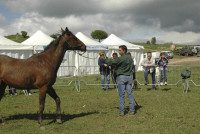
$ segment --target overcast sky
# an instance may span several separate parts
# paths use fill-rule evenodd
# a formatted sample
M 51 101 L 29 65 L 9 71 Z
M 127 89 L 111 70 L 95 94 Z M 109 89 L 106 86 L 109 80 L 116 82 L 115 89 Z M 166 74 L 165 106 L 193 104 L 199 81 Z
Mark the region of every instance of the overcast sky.
M 50 35 L 57 32 L 61 27 L 63 28 L 67 27 L 75 34 L 78 32 L 82 32 L 89 36 L 92 31 L 97 30 L 103 30 L 110 34 L 112 33 L 125 40 L 134 42 L 141 41 L 145 42 L 155 36 L 159 42 L 169 42 L 185 44 L 200 44 L 200 0 L 0 0 L 0 35 L 7 35 L 19 33 L 23 30 L 28 32 L 30 36 L 38 30 L 40 30 Z

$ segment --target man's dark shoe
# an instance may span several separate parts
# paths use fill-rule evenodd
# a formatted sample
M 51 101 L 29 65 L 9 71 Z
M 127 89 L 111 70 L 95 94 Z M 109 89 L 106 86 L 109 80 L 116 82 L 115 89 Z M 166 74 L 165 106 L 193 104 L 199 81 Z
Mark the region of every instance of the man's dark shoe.
M 157 88 L 153 88 L 153 90 L 157 90 Z

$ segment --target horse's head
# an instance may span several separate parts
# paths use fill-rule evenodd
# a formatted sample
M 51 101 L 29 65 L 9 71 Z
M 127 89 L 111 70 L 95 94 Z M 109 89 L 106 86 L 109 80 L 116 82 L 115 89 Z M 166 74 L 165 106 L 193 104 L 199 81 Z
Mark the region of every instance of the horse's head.
M 61 27 L 62 36 L 65 41 L 65 43 L 67 47 L 68 50 L 77 50 L 86 51 L 86 45 L 76 37 L 73 33 L 69 31 L 67 27 L 66 26 L 65 32 Z

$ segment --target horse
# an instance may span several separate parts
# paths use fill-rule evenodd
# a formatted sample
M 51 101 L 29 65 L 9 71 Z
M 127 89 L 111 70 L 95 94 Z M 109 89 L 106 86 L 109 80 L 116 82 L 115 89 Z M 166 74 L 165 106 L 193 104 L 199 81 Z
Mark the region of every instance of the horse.
M 53 41 L 40 53 L 35 54 L 27 59 L 17 59 L 4 55 L 0 55 L 0 102 L 4 95 L 7 84 L 18 89 L 39 89 L 39 114 L 38 123 L 40 124 L 40 128 L 44 130 L 44 126 L 42 118 L 43 114 L 46 96 L 46 93 L 55 100 L 56 104 L 56 120 L 58 123 L 62 123 L 61 117 L 60 100 L 53 87 L 52 87 L 56 81 L 57 76 L 57 72 L 63 59 L 64 55 L 67 50 L 80 50 L 84 52 L 86 51 L 86 45 L 82 42 L 66 27 L 64 31 L 61 27 L 61 34 L 59 38 Z M 5 123 L 5 119 L 0 115 L 0 119 L 2 120 L 2 123 Z

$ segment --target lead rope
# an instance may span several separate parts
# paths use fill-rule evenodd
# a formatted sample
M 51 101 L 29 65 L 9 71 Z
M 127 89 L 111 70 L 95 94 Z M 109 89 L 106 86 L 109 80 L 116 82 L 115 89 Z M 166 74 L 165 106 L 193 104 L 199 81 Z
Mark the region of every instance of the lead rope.
M 94 58 L 92 58 L 84 56 L 82 55 L 86 52 L 81 53 L 77 53 L 75 50 L 73 51 L 82 57 L 89 59 L 97 59 L 98 57 L 98 56 Z M 73 48 L 68 42 L 64 36 L 62 36 L 65 41 L 66 43 L 67 41 L 67 45 L 68 44 L 70 48 Z M 74 48 L 75 48 L 75 47 L 74 46 Z
M 83 56 L 83 55 L 85 52 L 81 54 L 82 53 L 78 53 L 75 51 L 73 51 L 82 57 L 89 59 L 97 59 L 98 57 L 98 56 L 94 58 L 86 57 L 88 56 Z

